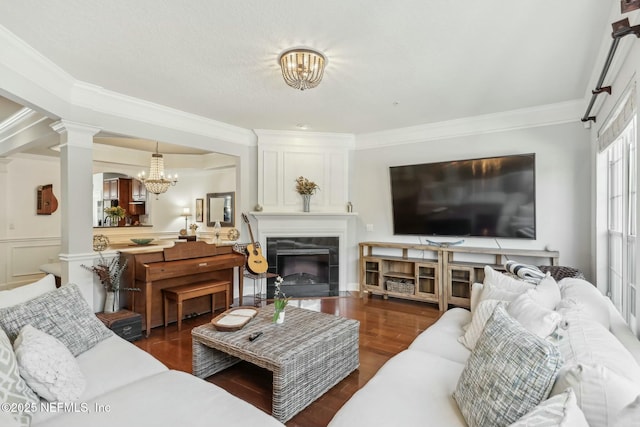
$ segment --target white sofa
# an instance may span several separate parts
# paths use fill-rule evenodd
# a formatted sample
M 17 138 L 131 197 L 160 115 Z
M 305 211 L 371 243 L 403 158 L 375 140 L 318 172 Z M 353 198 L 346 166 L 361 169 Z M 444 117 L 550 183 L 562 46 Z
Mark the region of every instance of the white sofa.
M 329 427 L 380 426 L 444 426 L 451 427 L 468 425 L 453 395 L 471 352 L 459 340 L 466 332 L 472 317 L 470 310 L 454 308 L 444 313 L 438 321 L 418 336 L 408 348 L 389 360 L 368 383 L 351 397 L 330 422 Z M 633 376 L 633 372 L 640 372 L 640 344 L 608 299 L 604 297 L 588 282 L 578 279 L 564 279 L 559 282 L 562 301 L 560 308 L 568 301 L 579 306 L 579 321 L 592 326 L 596 319 L 605 325 L 615 337 L 631 354 L 619 371 L 627 371 L 631 381 L 625 385 L 624 390 L 597 389 L 596 410 L 589 400 L 593 397 L 583 390 L 577 401 L 578 407 L 588 406 L 590 418 L 603 418 L 595 422 L 588 418 L 591 427 L 596 425 L 621 426 L 637 425 L 640 420 L 640 383 Z M 588 343 L 588 348 L 581 348 L 571 339 L 564 337 L 556 342 L 565 360 L 558 375 L 579 362 L 589 366 L 599 361 L 611 346 L 598 339 Z M 609 400 L 618 400 L 608 412 L 617 412 L 619 408 L 614 406 L 627 406 L 626 412 L 634 411 L 634 425 L 624 421 L 614 422 L 616 414 L 601 414 L 598 405 L 607 405 Z M 562 333 L 569 329 L 566 322 L 578 323 L 577 317 L 558 310 L 564 317 L 560 325 Z M 569 422 L 554 424 L 521 424 L 526 425 L 587 425 Z M 563 391 L 557 378 L 552 395 Z M 479 299 L 480 292 L 475 288 L 472 298 Z M 576 353 L 589 360 L 576 360 Z M 626 352 L 617 348 L 610 348 L 618 353 Z M 612 360 L 613 365 L 620 364 L 618 360 Z
M 149 354 L 109 331 L 109 336 L 75 357 L 87 383 L 79 399 L 70 403 L 61 404 L 57 403 L 49 404 L 43 399 L 29 410 L 31 417 L 31 425 L 35 427 L 112 426 L 240 426 L 252 427 L 259 426 L 284 426 L 278 420 L 218 387 L 187 373 L 169 369 Z M 0 291 L 0 316 L 16 306 L 43 296 L 43 292 L 57 292 L 50 277 L 38 283 L 20 288 L 18 296 Z M 6 411 L 0 411 L 0 426 L 12 425 Z

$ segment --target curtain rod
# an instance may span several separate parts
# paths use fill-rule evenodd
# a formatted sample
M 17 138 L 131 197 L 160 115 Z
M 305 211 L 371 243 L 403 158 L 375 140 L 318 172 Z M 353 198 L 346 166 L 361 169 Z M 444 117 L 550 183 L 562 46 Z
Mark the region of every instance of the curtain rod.
M 605 92 L 611 95 L 611 86 L 607 86 L 603 87 L 602 85 L 613 60 L 614 55 L 617 49 L 620 39 L 625 36 L 633 34 L 640 39 L 640 25 L 630 27 L 628 19 L 623 20 L 612 24 L 614 28 L 612 35 L 613 40 L 606 59 L 604 66 L 597 83 L 596 87 L 592 92 L 592 96 L 586 111 L 584 115 L 581 119 L 582 122 L 587 122 L 591 121 L 596 122 L 596 116 L 591 116 L 589 115 L 598 95 L 601 93 Z

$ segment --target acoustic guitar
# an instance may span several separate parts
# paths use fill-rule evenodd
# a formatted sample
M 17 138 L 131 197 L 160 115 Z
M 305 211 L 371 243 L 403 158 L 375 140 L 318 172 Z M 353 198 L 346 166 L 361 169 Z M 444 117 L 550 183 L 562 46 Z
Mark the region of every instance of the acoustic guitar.
M 247 245 L 248 258 L 247 263 L 247 267 L 252 273 L 257 274 L 261 274 L 266 272 L 268 268 L 268 265 L 267 261 L 263 255 L 261 249 L 259 245 L 255 243 L 250 223 L 248 218 L 245 213 L 241 214 L 243 220 L 247 225 L 249 232 L 251 243 Z

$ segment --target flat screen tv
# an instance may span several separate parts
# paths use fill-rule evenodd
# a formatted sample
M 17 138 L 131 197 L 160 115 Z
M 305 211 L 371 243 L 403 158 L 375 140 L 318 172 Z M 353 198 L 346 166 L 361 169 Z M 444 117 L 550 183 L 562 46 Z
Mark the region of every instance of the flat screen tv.
M 496 157 L 390 167 L 394 235 L 499 237 L 532 239 L 536 238 L 535 203 L 535 153 Z

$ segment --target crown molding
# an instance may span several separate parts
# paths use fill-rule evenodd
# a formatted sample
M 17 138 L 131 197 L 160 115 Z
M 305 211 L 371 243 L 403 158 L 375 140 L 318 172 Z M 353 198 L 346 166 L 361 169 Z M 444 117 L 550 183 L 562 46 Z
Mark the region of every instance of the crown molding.
M 117 93 L 95 85 L 78 80 L 16 36 L 0 24 L 0 43 L 3 47 L 3 53 L 0 57 L 0 93 L 23 104 L 43 112 L 51 118 L 62 118 L 100 127 L 106 122 L 113 122 L 112 117 L 164 127 L 168 129 L 184 132 L 246 146 L 256 146 L 256 137 L 252 131 L 158 104 Z
M 165 106 L 105 89 L 99 86 L 77 80 L 73 86 L 71 101 L 74 106 L 86 108 L 92 111 L 139 121 L 164 127 L 170 126 L 174 129 L 248 146 L 255 146 L 255 136 L 251 130 L 235 126 Z
M 309 147 L 310 145 L 317 146 L 321 146 L 326 148 L 353 149 L 355 146 L 355 135 L 347 133 L 314 132 L 304 131 L 270 130 L 264 129 L 255 129 L 254 131 L 258 138 L 258 144 L 261 146 L 292 146 Z
M 74 81 L 73 77 L 0 24 L 0 43 L 3 47 L 3 53 L 0 57 L 0 93 L 24 105 L 40 111 L 46 111 L 51 118 L 58 118 L 64 115 L 69 111 L 68 100 L 69 94 Z
M 498 132 L 502 132 L 535 127 L 547 126 L 579 121 L 584 100 L 580 99 L 565 102 L 503 112 L 451 120 L 409 127 L 356 135 L 355 148 L 359 150 L 446 139 Z

